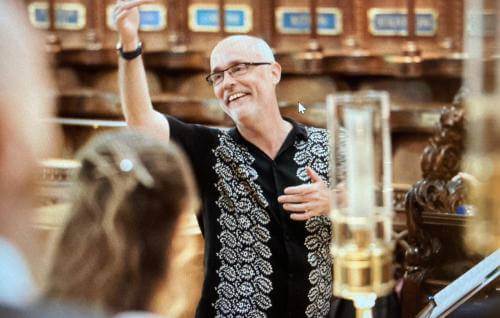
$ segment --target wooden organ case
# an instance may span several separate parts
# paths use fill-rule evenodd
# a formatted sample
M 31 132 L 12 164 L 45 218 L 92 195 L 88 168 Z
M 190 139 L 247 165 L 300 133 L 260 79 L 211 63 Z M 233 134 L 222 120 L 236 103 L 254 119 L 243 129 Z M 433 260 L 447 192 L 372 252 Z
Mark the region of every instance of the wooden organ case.
M 262 37 L 271 45 L 283 70 L 282 80 L 278 87 L 278 98 L 282 114 L 307 124 L 322 127 L 326 125 L 324 103 L 326 95 L 334 91 L 372 89 L 385 90 L 390 93 L 396 218 L 394 224 L 397 232 L 409 231 L 410 236 L 415 234 L 411 228 L 413 214 L 407 219 L 404 198 L 411 185 L 420 179 L 420 171 L 415 165 L 439 121 L 441 107 L 450 104 L 461 85 L 464 59 L 462 33 L 471 26 L 464 25 L 464 0 L 226 0 L 159 0 L 141 7 L 140 37 L 144 45 L 144 59 L 153 106 L 161 112 L 175 116 L 185 121 L 220 126 L 231 126 L 231 122 L 218 105 L 211 88 L 205 83 L 203 75 L 209 71 L 209 55 L 212 48 L 220 39 L 233 34 L 247 34 Z M 46 31 L 46 47 L 52 57 L 54 71 L 58 86 L 58 117 L 48 120 L 63 127 L 66 143 L 59 157 L 71 160 L 78 148 L 97 132 L 109 129 L 118 129 L 125 126 L 120 107 L 117 80 L 116 36 L 111 16 L 114 0 L 24 0 L 33 27 Z M 57 169 L 67 170 L 69 165 L 51 161 L 44 175 L 50 186 L 59 189 L 56 195 L 51 191 L 42 202 L 59 203 L 66 201 L 67 178 L 61 179 Z M 296 107 L 300 101 L 308 110 L 300 115 Z M 485 5 L 485 17 L 491 12 L 492 0 Z M 403 311 L 414 313 L 417 307 L 409 310 L 404 300 Z
M 405 202 L 407 217 L 408 237 L 398 242 L 405 254 L 403 264 L 405 273 L 402 294 L 402 303 L 403 317 L 415 317 L 431 300 L 434 295 L 483 259 L 485 255 L 472 251 L 466 246 L 465 231 L 477 217 L 468 197 L 471 191 L 470 186 L 459 174 L 465 147 L 465 122 L 463 110 L 452 107 L 443 109 L 440 118 L 439 126 L 422 155 L 420 164 L 423 178 L 414 184 L 406 195 Z M 500 281 L 497 279 L 482 290 L 473 299 L 476 314 L 481 314 L 481 299 L 498 299 L 500 295 Z

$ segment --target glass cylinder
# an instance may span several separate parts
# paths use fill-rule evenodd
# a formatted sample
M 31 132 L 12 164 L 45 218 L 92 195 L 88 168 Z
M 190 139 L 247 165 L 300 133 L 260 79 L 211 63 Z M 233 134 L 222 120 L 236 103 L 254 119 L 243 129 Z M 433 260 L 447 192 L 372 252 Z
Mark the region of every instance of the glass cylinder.
M 363 91 L 355 93 L 341 93 L 327 96 L 328 128 L 331 136 L 332 186 L 332 219 L 334 227 L 332 249 L 334 268 L 334 294 L 339 297 L 351 299 L 356 303 L 367 302 L 374 303 L 375 298 L 389 294 L 393 287 L 392 259 L 393 243 L 391 239 L 392 229 L 392 177 L 391 144 L 389 122 L 390 106 L 388 93 L 379 91 Z
M 476 207 L 475 214 L 468 218 L 468 224 L 465 237 L 465 243 L 471 252 L 478 252 L 484 255 L 488 255 L 500 247 L 500 99 L 500 20 L 498 16 L 500 12 L 500 2 L 491 0 L 469 0 L 465 1 L 466 12 L 464 19 L 464 47 L 467 58 L 464 65 L 463 82 L 467 90 L 465 101 L 467 123 L 466 152 L 463 164 L 463 170 L 471 175 L 472 183 L 471 187 L 472 201 Z

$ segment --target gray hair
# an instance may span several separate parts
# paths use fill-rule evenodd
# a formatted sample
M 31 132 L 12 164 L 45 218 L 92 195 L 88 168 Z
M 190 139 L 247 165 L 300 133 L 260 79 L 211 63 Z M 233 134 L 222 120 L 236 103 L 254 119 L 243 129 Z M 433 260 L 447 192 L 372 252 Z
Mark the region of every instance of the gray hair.
M 275 58 L 272 50 L 268 43 L 261 38 L 253 36 L 247 35 L 231 35 L 221 40 L 213 49 L 211 54 L 211 58 L 216 51 L 222 47 L 227 45 L 234 46 L 246 46 L 248 50 L 254 51 L 255 53 L 260 55 L 267 61 L 271 62 L 275 62 Z

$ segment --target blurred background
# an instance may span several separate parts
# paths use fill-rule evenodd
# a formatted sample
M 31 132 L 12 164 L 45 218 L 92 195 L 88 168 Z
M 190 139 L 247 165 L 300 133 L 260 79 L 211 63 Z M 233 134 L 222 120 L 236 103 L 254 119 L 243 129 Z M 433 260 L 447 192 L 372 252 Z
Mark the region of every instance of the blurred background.
M 272 47 L 283 70 L 282 80 L 278 87 L 278 96 L 282 114 L 309 125 L 326 127 L 325 96 L 336 91 L 383 90 L 390 93 L 392 151 L 395 213 L 394 226 L 399 241 L 397 255 L 399 277 L 411 278 L 417 272 L 414 290 L 403 290 L 403 313 L 412 318 L 425 303 L 427 298 L 456 278 L 480 258 L 479 254 L 465 250 L 461 238 L 467 227 L 467 217 L 472 217 L 458 189 L 464 182 L 446 186 L 462 166 L 459 159 L 450 164 L 442 149 L 457 141 L 449 139 L 449 131 L 457 132 L 459 136 L 457 155 L 461 159 L 465 142 L 463 112 L 467 95 L 471 90 L 477 95 L 498 90 L 495 72 L 498 67 L 499 23 L 496 17 L 500 6 L 497 0 L 476 1 L 481 4 L 471 11 L 467 0 L 160 0 L 141 8 L 141 36 L 150 91 L 155 109 L 188 122 L 227 127 L 233 124 L 219 107 L 211 89 L 203 78 L 209 71 L 209 55 L 212 48 L 220 39 L 232 34 L 250 34 L 264 38 Z M 57 116 L 43 121 L 62 128 L 64 141 L 56 156 L 41 163 L 38 232 L 48 251 L 54 232 L 63 222 L 71 176 L 78 167 L 73 155 L 90 137 L 104 130 L 121 129 L 125 124 L 120 108 L 117 75 L 116 37 L 111 17 L 114 0 L 19 0 L 28 14 L 33 31 L 43 36 L 57 85 Z M 418 214 L 424 211 L 432 214 L 414 220 L 415 208 L 405 201 L 405 196 L 418 181 L 426 178 L 445 182 L 438 190 L 455 195 L 453 204 L 435 204 L 437 194 L 430 200 L 430 192 L 422 194 L 428 201 L 419 200 Z M 202 277 L 203 242 L 194 219 L 185 224 L 185 235 L 193 238 L 198 254 L 190 262 L 190 271 Z M 440 241 L 440 246 L 454 246 L 445 253 L 433 245 L 415 245 L 422 229 Z M 473 78 L 466 78 L 476 70 L 474 56 L 480 56 L 481 73 Z M 456 106 L 456 112 L 442 114 L 444 107 Z M 304 114 L 298 112 L 298 102 L 307 107 Z M 441 173 L 453 164 L 452 173 Z M 482 82 L 477 90 L 469 84 Z M 468 37 L 478 40 L 468 42 Z

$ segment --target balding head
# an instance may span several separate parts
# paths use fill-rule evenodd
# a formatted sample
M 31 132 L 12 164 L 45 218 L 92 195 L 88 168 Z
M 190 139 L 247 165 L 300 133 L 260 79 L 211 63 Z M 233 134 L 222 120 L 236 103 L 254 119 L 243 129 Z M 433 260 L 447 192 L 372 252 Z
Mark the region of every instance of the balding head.
M 224 111 L 232 118 L 235 123 L 241 127 L 252 125 L 257 122 L 263 117 L 268 118 L 281 118 L 276 97 L 276 86 L 279 82 L 281 77 L 281 66 L 275 60 L 272 50 L 264 40 L 256 37 L 244 35 L 234 35 L 226 38 L 219 42 L 212 51 L 211 58 L 211 71 L 222 75 L 222 80 L 213 86 L 214 93 Z
M 247 53 L 247 55 L 253 56 L 256 60 L 270 62 L 274 62 L 275 60 L 272 50 L 268 44 L 262 39 L 257 37 L 246 35 L 234 35 L 225 38 L 219 42 L 212 50 L 210 63 L 211 65 L 211 71 L 215 68 L 217 64 L 218 57 L 230 48 L 239 50 Z

